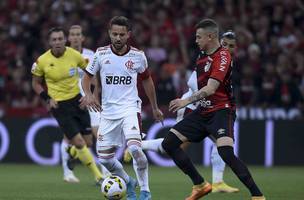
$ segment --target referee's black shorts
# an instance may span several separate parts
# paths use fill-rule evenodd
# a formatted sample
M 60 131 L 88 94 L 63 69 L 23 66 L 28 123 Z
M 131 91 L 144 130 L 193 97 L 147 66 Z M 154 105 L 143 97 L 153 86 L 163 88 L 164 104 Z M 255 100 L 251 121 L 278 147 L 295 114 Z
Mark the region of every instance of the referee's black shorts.
M 79 93 L 77 96 L 71 99 L 63 101 L 59 101 L 58 104 L 58 108 L 54 109 L 52 107 L 51 111 L 58 123 L 63 132 L 68 139 L 72 139 L 73 137 L 79 133 L 86 135 L 91 134 L 90 117 L 88 112 L 87 109 L 84 110 L 79 107 L 81 95 Z
M 183 120 L 182 120 L 174 126 L 172 127 L 171 132 L 172 132 L 180 136 L 179 138 L 186 141 L 186 139 L 191 142 L 198 142 L 202 141 L 206 137 L 210 137 L 216 140 L 221 137 L 228 136 L 234 139 L 233 127 L 234 127 L 234 122 L 236 118 L 235 110 L 225 109 L 221 109 L 223 110 L 218 110 L 208 114 L 202 115 L 199 110 L 195 110 L 185 116 Z

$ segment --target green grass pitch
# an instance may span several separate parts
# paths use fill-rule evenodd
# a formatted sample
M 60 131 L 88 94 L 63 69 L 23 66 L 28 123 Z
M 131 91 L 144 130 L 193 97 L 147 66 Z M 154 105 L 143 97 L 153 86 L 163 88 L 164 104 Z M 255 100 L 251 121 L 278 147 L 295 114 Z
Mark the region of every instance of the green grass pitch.
M 0 164 L 0 200 L 100 200 L 104 199 L 98 187 L 94 186 L 92 175 L 85 167 L 78 165 L 75 170 L 76 175 L 80 178 L 81 184 L 68 184 L 63 182 L 61 169 L 59 166 L 53 167 L 43 167 L 35 165 L 3 164 Z M 281 167 L 267 168 L 250 166 L 250 169 L 256 181 L 261 188 L 268 200 L 304 200 L 304 167 Z M 180 171 L 176 167 L 172 168 L 165 168 L 150 166 L 150 184 L 153 200 L 183 200 L 189 193 L 191 189 L 191 183 L 188 178 Z M 239 187 L 241 191 L 235 194 L 211 194 L 203 198 L 207 200 L 250 200 L 249 192 L 245 188 L 232 173 L 230 169 L 226 169 L 225 177 L 225 181 L 233 186 Z M 211 180 L 211 172 L 210 168 L 199 167 L 199 171 L 205 176 L 207 180 Z M 134 176 L 133 170 L 130 165 L 126 165 L 127 171 Z

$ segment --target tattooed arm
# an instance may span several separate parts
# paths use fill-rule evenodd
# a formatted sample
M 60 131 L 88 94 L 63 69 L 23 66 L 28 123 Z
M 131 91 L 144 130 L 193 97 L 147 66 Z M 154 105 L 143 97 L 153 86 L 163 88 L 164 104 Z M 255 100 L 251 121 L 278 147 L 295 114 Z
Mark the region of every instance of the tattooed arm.
M 185 99 L 176 99 L 170 102 L 169 107 L 169 111 L 171 111 L 175 112 L 180 109 L 190 104 L 198 101 L 215 93 L 220 84 L 221 83 L 217 80 L 210 78 L 209 77 L 207 85 L 199 90 L 189 97 Z

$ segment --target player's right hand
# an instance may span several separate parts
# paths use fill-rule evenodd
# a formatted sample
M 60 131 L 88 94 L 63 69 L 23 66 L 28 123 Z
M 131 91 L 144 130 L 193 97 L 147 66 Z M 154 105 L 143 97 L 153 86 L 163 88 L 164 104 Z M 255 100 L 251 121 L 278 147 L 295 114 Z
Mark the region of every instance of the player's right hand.
M 95 97 L 95 96 L 91 94 L 92 95 L 86 95 L 80 98 L 82 99 L 78 100 L 80 101 L 80 107 L 82 108 L 86 107 L 90 110 L 96 112 L 101 112 L 102 110 L 101 106 L 99 102 Z
M 58 106 L 57 100 L 56 102 L 54 99 L 50 99 L 48 102 L 49 109 L 53 109 L 52 108 L 56 109 Z

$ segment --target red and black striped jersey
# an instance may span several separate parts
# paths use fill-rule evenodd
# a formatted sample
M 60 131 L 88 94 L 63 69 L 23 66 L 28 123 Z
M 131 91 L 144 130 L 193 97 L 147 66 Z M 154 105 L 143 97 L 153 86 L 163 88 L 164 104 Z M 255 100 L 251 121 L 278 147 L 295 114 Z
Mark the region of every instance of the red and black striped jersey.
M 235 109 L 235 101 L 233 95 L 231 76 L 232 74 L 232 59 L 230 54 L 228 50 L 220 46 L 215 52 L 210 55 L 203 53 L 199 56 L 196 62 L 197 81 L 198 89 L 199 90 L 207 85 L 208 79 L 212 78 L 220 82 L 219 87 L 213 95 L 207 97 L 200 101 L 199 108 L 202 114 L 209 113 L 218 110 L 224 109 L 226 108 Z

